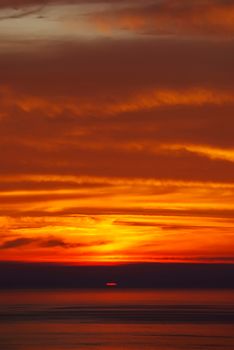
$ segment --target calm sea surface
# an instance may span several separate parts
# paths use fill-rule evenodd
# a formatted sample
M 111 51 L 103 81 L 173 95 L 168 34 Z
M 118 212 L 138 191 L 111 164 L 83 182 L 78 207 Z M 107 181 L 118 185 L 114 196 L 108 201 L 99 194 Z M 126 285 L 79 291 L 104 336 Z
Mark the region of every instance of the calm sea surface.
M 108 289 L 107 290 L 37 291 L 0 291 L 0 350 L 78 350 L 87 349 L 118 350 L 123 349 L 146 350 L 191 350 L 195 349 L 234 350 L 234 291 L 178 291 L 128 290 Z

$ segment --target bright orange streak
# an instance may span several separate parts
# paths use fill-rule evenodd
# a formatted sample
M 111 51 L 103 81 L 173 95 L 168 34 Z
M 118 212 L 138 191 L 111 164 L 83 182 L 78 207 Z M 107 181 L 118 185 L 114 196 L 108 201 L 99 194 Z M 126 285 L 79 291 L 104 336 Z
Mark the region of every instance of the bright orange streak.
M 190 144 L 186 145 L 186 144 L 182 145 L 176 144 L 172 144 L 170 145 L 166 145 L 160 146 L 163 148 L 161 149 L 174 150 L 176 151 L 181 150 L 185 150 L 206 156 L 211 159 L 221 159 L 226 160 L 232 162 L 234 162 L 234 150 L 233 148 L 229 149 L 220 148 L 202 145 L 194 145 Z

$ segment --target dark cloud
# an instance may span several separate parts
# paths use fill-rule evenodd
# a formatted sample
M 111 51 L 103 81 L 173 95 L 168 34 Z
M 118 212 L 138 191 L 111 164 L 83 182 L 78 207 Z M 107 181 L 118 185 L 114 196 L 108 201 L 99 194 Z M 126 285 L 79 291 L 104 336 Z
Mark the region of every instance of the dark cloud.
M 29 244 L 35 243 L 35 239 L 30 238 L 26 238 L 22 237 L 24 238 L 19 238 L 11 240 L 8 240 L 3 243 L 0 246 L 0 250 L 5 250 L 9 249 L 18 248 L 24 246 L 31 245 Z
M 103 182 L 96 183 L 81 181 L 78 183 L 74 181 L 69 181 L 64 180 L 64 181 L 59 180 L 55 181 L 29 181 L 31 180 L 13 181 L 15 180 L 10 181 L 0 182 L 0 191 L 4 192 L 5 191 L 9 192 L 20 191 L 39 191 L 37 192 L 43 191 L 70 190 L 74 190 L 78 191 L 79 190 L 84 189 L 88 190 L 105 188 L 112 187 L 113 185 Z
M 210 256 L 206 255 L 208 256 L 189 256 L 185 257 L 177 256 L 160 257 L 160 260 L 164 262 L 186 262 L 207 263 L 228 263 L 233 264 L 234 262 L 234 256 Z
M 67 193 L 63 194 L 59 193 L 55 193 L 48 191 L 48 193 L 46 194 L 42 194 L 38 193 L 33 195 L 29 193 L 28 194 L 21 194 L 13 195 L 9 196 L 8 194 L 4 195 L 5 194 L 0 194 L 0 200 L 2 205 L 10 205 L 12 202 L 13 204 L 20 203 L 24 203 L 43 202 L 45 203 L 49 201 L 57 200 L 70 199 L 70 200 L 75 199 L 77 200 L 86 199 L 107 197 L 111 195 L 112 194 L 104 193 L 93 193 L 92 191 L 84 193 Z
M 82 248 L 86 248 L 96 246 L 101 246 L 109 243 L 111 242 L 106 240 L 100 241 L 87 242 L 77 243 L 71 243 L 59 238 L 50 238 L 46 239 L 40 238 L 31 238 L 21 237 L 23 238 L 19 238 L 7 240 L 3 242 L 0 246 L 0 250 L 5 250 L 19 248 L 30 245 L 33 245 L 40 248 L 61 248 L 65 249 Z
M 107 244 L 111 242 L 109 241 L 97 241 L 91 242 L 73 243 L 66 242 L 63 240 L 55 238 L 52 238 L 41 242 L 40 245 L 40 247 L 47 248 L 51 248 L 58 247 L 66 249 L 77 248 L 85 248 L 89 247 L 106 245 Z
M 0 208 L 0 216 L 7 216 L 15 218 L 29 217 L 32 218 L 46 217 L 49 218 L 66 217 L 70 217 L 75 218 L 81 216 L 87 216 L 120 215 L 156 216 L 170 217 L 174 216 L 176 217 L 207 218 L 211 218 L 232 220 L 234 216 L 234 209 L 214 209 L 210 208 L 198 209 L 175 209 L 171 208 L 167 209 L 148 209 L 140 207 L 141 208 L 130 208 L 114 207 L 109 205 L 104 207 L 92 206 L 87 207 L 83 206 L 74 207 L 67 207 L 61 210 L 55 210 L 52 212 L 46 209 L 42 210 L 25 210 L 21 211 L 20 209 L 17 210 L 9 208 Z
M 66 249 L 74 248 L 82 246 L 83 245 L 78 244 L 74 244 L 68 243 L 63 240 L 55 238 L 50 239 L 45 241 L 42 241 L 39 245 L 40 247 L 47 248 L 53 248 L 58 247 Z
M 142 227 L 159 227 L 160 229 L 160 224 L 152 222 L 135 221 L 129 221 L 118 220 L 114 221 L 114 224 L 117 225 L 125 226 Z
M 126 226 L 141 227 L 155 227 L 160 228 L 160 229 L 169 231 L 172 230 L 174 231 L 179 230 L 177 231 L 186 230 L 201 230 L 215 228 L 212 226 L 208 226 L 200 225 L 194 226 L 196 225 L 190 225 L 172 224 L 168 224 L 156 222 L 144 221 L 129 221 L 117 220 L 113 223 L 116 225 Z

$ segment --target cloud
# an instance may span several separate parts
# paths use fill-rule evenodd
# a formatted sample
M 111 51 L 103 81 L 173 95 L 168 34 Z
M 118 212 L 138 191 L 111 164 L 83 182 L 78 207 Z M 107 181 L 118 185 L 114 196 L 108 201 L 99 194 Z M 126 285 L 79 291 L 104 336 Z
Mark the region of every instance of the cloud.
M 31 113 L 39 111 L 46 112 L 49 117 L 53 118 L 65 113 L 78 117 L 96 116 L 109 117 L 126 113 L 141 112 L 145 112 L 164 107 L 190 106 L 191 107 L 212 105 L 217 106 L 221 106 L 230 105 L 234 107 L 234 91 L 230 90 L 221 90 L 202 88 L 172 89 L 153 88 L 148 90 L 139 92 L 137 91 L 130 93 L 128 95 L 116 97 L 111 100 L 107 98 L 102 99 L 101 97 L 95 96 L 87 98 L 80 96 L 73 97 L 65 96 L 59 100 L 52 98 L 41 98 L 37 96 L 24 95 L 20 95 L 20 92 L 12 91 L 8 91 L 6 94 L 2 93 L 1 97 L 3 106 L 7 109 L 17 108 L 24 113 Z
M 79 247 L 81 245 L 77 244 L 74 244 L 68 243 L 63 240 L 55 238 L 54 238 L 43 241 L 39 244 L 40 247 L 45 248 L 53 248 L 58 247 L 66 249 Z
M 42 180 L 23 180 L 11 179 L 13 180 L 2 181 L 0 184 L 0 192 L 9 192 L 30 191 L 37 191 L 39 195 L 40 192 L 51 191 L 75 190 L 76 191 L 83 189 L 90 190 L 95 189 L 99 189 L 113 186 L 103 181 L 98 183 L 94 181 L 94 183 L 90 182 L 82 181 L 80 183 L 74 180 L 65 180 L 61 179 L 53 180 L 54 179 L 49 180 L 45 178 Z
M 73 243 L 65 242 L 64 240 L 55 238 L 51 238 L 40 243 L 40 247 L 47 248 L 53 248 L 58 247 L 66 249 L 79 248 L 85 248 L 105 245 L 111 242 L 109 241 L 97 241 L 91 242 Z
M 122 0 L 97 0 L 1 0 L 1 2 L 0 7 L 4 8 L 11 7 L 15 8 L 19 8 L 23 6 L 29 6 L 41 4 L 45 5 L 52 4 L 83 4 L 88 2 L 89 3 L 94 3 L 113 2 L 120 2 L 125 0 Z
M 17 19 L 24 18 L 24 17 L 36 14 L 38 14 L 44 9 L 45 5 L 46 4 L 39 4 L 39 5 L 31 7 L 31 5 L 29 8 L 25 7 L 21 8 L 16 6 L 10 9 L 12 10 L 7 14 L 4 14 L 2 16 L 0 12 L 0 22 L 2 20 Z M 0 4 L 0 11 L 3 7 L 4 8 L 2 4 Z
M 0 246 L 0 250 L 4 250 L 18 248 L 20 247 L 29 245 L 35 242 L 35 239 L 30 238 L 26 238 L 22 237 L 23 238 L 12 239 L 14 240 L 8 240 L 3 243 Z
M 176 180 L 222 182 L 232 182 L 233 178 L 234 166 L 233 162 L 217 159 L 210 159 L 202 155 L 192 153 L 188 151 L 184 150 L 176 152 L 148 152 L 147 150 L 121 149 L 109 147 L 89 147 L 70 145 L 61 146 L 54 149 L 40 149 L 36 146 L 25 146 L 6 142 L 0 153 L 0 158 L 4 167 L 0 169 L 1 176 L 12 174 L 44 174 L 84 176 L 126 178 L 142 178 L 149 179 L 154 178 L 160 180 Z M 38 199 L 45 200 L 47 195 L 39 194 Z M 90 194 L 81 194 L 80 197 L 90 197 Z M 6 197 L 5 201 L 11 202 L 11 197 Z M 60 194 L 61 199 L 69 194 Z M 115 159 L 115 162 L 110 162 L 111 159 Z M 206 169 L 205 173 L 200 169 Z M 59 196 L 55 193 L 54 198 Z M 137 166 L 141 163 L 141 167 Z M 70 197 L 74 196 L 70 193 Z M 24 154 L 23 158 L 20 156 Z
M 184 217 L 189 218 L 206 218 L 227 219 L 232 219 L 234 215 L 234 208 L 221 208 L 217 209 L 208 207 L 206 208 L 194 208 L 188 209 L 184 208 L 178 209 L 171 208 L 167 209 L 161 208 L 144 208 L 135 206 L 130 207 L 104 206 L 82 206 L 76 207 L 75 205 L 72 207 L 68 207 L 61 209 L 55 209 L 52 211 L 46 208 L 37 210 L 35 209 L 20 210 L 20 208 L 1 208 L 0 215 L 4 217 L 21 218 L 27 217 L 32 218 L 38 218 L 42 217 L 53 218 L 64 218 L 69 217 L 76 218 L 82 216 L 94 216 L 125 215 L 148 216 L 176 217 L 180 218 Z
M 164 0 L 160 1 L 137 2 L 135 6 L 131 6 L 120 9 L 112 9 L 98 14 L 94 14 L 91 20 L 101 29 L 108 32 L 121 29 L 138 33 L 143 34 L 171 36 L 199 36 L 201 39 L 209 36 L 215 36 L 232 37 L 234 33 L 234 6 L 232 1 L 210 0 L 205 0 L 201 1 L 191 0 L 185 1 Z
M 142 221 L 129 221 L 117 220 L 113 223 L 116 225 L 124 226 L 141 227 L 155 227 L 162 230 L 170 231 L 175 230 L 175 231 L 194 230 L 201 230 L 215 228 L 211 226 L 197 225 L 191 225 L 171 224 L 167 224 L 158 222 Z
M 234 79 L 232 66 L 233 46 L 226 43 L 214 43 L 210 44 L 172 41 L 162 42 L 157 41 L 137 42 L 111 42 L 105 41 L 95 45 L 90 43 L 67 46 L 63 44 L 57 51 L 43 51 L 38 54 L 14 53 L 1 55 L 0 62 L 2 83 L 0 97 L 1 111 L 3 115 L 0 122 L 0 131 L 2 148 L 8 139 L 13 146 L 14 142 L 9 137 L 29 148 L 35 147 L 50 151 L 74 144 L 80 144 L 86 149 L 94 146 L 100 148 L 127 147 L 132 144 L 147 151 L 151 142 L 171 144 L 212 146 L 216 148 L 234 147 L 232 131 L 233 123 L 233 83 Z M 120 62 L 117 61 L 118 54 L 125 59 Z M 99 80 L 103 83 L 98 85 Z M 37 67 L 36 72 L 33 67 Z
M 108 193 L 103 193 L 103 194 L 95 192 L 91 192 L 87 191 L 84 194 L 84 190 L 75 192 L 76 191 L 67 190 L 61 191 L 63 190 L 53 191 L 45 191 L 45 193 L 36 192 L 34 191 L 31 192 L 27 191 L 20 192 L 13 193 L 15 192 L 7 193 L 0 193 L 0 199 L 2 205 L 9 205 L 12 203 L 16 204 L 17 203 L 25 204 L 30 203 L 36 202 L 38 203 L 42 202 L 44 203 L 52 201 L 73 200 L 73 199 L 78 200 L 91 199 L 105 197 L 109 197 Z
M 115 226 L 116 225 L 125 226 L 142 227 L 156 227 L 161 228 L 160 224 L 158 223 L 151 222 L 137 221 L 129 221 L 118 220 L 114 221 Z
M 80 173 L 92 175 L 109 176 L 128 176 L 142 177 L 145 170 L 133 165 L 142 159 L 149 177 L 158 176 L 168 178 L 165 164 L 175 166 L 175 178 L 179 178 L 178 172 L 180 167 L 181 179 L 186 177 L 194 180 L 200 168 L 188 170 L 189 159 L 201 164 L 208 152 L 196 155 L 187 145 L 202 146 L 213 146 L 216 155 L 215 149 L 233 147 L 232 124 L 233 106 L 232 67 L 229 57 L 233 55 L 231 46 L 220 44 L 214 44 L 206 46 L 199 44 L 152 43 L 144 43 L 101 43 L 97 46 L 81 44 L 71 47 L 63 46 L 56 52 L 26 55 L 22 53 L 2 55 L 0 61 L 2 86 L 1 95 L 1 110 L 5 116 L 0 120 L 1 156 L 4 165 L 1 170 L 10 173 L 15 170 L 34 173 L 40 171 L 45 173 L 56 172 L 61 174 L 70 170 L 70 175 Z M 209 169 L 198 176 L 197 180 L 205 179 L 218 181 L 231 176 L 231 169 L 213 159 L 206 164 Z M 164 151 L 160 157 L 158 147 L 160 143 L 167 144 L 169 148 L 175 144 L 184 145 L 181 149 Z M 113 164 L 113 175 L 111 173 L 109 158 L 114 153 L 119 164 Z M 118 52 L 126 59 L 121 65 L 116 60 Z M 144 75 L 140 67 L 140 61 L 144 68 Z M 150 165 L 155 163 L 155 172 Z M 96 86 L 98 81 L 102 81 L 102 85 Z M 173 61 L 167 59 L 173 54 Z M 157 155 L 151 155 L 155 148 Z M 187 59 L 193 68 L 187 65 Z M 105 74 L 106 70 L 113 74 Z M 13 165 L 13 156 L 16 160 Z M 31 67 L 37 67 L 36 71 Z
M 69 249 L 82 248 L 86 248 L 105 245 L 110 243 L 110 241 L 105 240 L 101 241 L 83 242 L 78 243 L 74 242 L 71 243 L 59 238 L 50 238 L 46 239 L 39 237 L 34 238 L 20 237 L 20 238 L 5 240 L 0 246 L 0 250 L 3 250 L 16 249 L 30 245 L 34 245 L 35 246 L 33 247 L 50 249 L 55 248 Z
M 178 151 L 182 150 L 186 150 L 193 153 L 198 154 L 204 155 L 211 159 L 219 159 L 228 160 L 226 161 L 234 162 L 234 148 L 232 149 L 225 149 L 217 148 L 201 145 L 180 145 L 172 144 L 170 145 L 163 145 L 162 148 L 165 149 Z
M 159 257 L 158 260 L 153 257 L 152 258 L 148 257 L 148 262 L 155 262 L 155 261 L 176 263 L 180 262 L 187 263 L 185 262 L 196 263 L 218 263 L 216 264 L 228 263 L 233 264 L 234 262 L 234 255 L 232 256 L 193 256 L 187 257 L 177 256 Z
M 42 98 L 53 99 L 73 96 L 88 102 L 90 97 L 94 96 L 98 99 L 106 93 L 106 101 L 115 101 L 116 94 L 123 97 L 135 92 L 158 90 L 198 90 L 198 88 L 217 91 L 233 89 L 232 57 L 234 52 L 233 45 L 229 42 L 220 41 L 216 42 L 184 41 L 172 40 L 125 40 L 100 40 L 97 45 L 92 41 L 87 41 L 66 43 L 61 41 L 57 44 L 40 48 L 40 51 L 28 51 L 24 49 L 16 52 L 5 51 L 0 57 L 1 77 L 1 92 L 11 97 L 11 91 L 18 93 L 20 97 L 31 96 L 34 104 Z M 21 84 L 21 79 L 24 79 L 24 84 Z M 118 55 L 123 58 L 118 60 Z M 17 75 L 17 81 L 13 77 Z M 98 85 L 99 80 L 103 83 Z M 36 65 L 37 70 L 33 69 Z

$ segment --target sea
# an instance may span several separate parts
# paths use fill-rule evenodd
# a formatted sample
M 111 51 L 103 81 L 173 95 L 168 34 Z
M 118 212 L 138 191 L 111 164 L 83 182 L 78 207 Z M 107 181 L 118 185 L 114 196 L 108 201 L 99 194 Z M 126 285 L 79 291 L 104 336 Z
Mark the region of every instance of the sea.
M 234 350 L 234 290 L 127 290 L 109 287 L 105 289 L 94 290 L 22 290 L 0 291 L 0 350 L 118 350 L 122 349 L 131 350 Z

